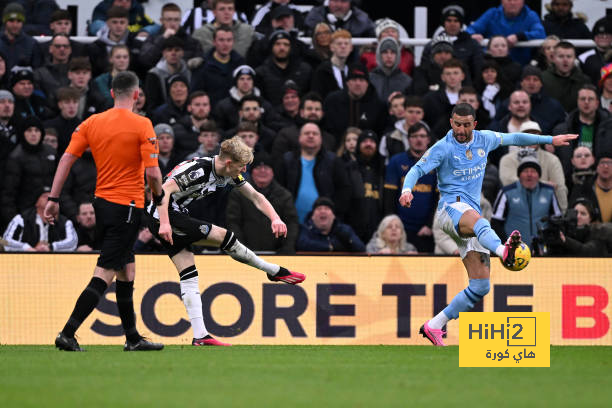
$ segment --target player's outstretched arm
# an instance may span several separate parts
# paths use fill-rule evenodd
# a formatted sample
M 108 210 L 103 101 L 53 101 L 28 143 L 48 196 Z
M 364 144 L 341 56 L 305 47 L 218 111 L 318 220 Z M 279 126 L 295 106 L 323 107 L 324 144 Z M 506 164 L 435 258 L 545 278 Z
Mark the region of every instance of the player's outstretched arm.
M 257 209 L 267 216 L 271 221 L 271 229 L 276 238 L 281 237 L 287 237 L 287 228 L 285 223 L 281 219 L 271 204 L 264 195 L 258 192 L 247 182 L 242 185 L 243 186 L 238 187 L 239 191 L 255 205 Z
M 160 221 L 159 236 L 171 244 L 173 244 L 172 235 L 172 230 L 169 218 L 168 208 L 171 195 L 172 194 L 180 190 L 180 189 L 174 179 L 168 179 L 162 186 L 161 200 L 155 203 L 156 205 Z
M 69 153 L 64 153 L 59 162 L 53 181 L 51 191 L 49 195 L 49 200 L 46 205 L 44 210 L 43 217 L 49 224 L 53 225 L 56 218 L 57 218 L 59 211 L 59 203 L 57 202 L 64 184 L 72 166 L 78 157 Z
M 569 145 L 570 141 L 575 139 L 578 138 L 578 134 L 563 134 L 561 135 L 553 136 L 552 140 L 552 144 L 555 146 L 564 146 Z

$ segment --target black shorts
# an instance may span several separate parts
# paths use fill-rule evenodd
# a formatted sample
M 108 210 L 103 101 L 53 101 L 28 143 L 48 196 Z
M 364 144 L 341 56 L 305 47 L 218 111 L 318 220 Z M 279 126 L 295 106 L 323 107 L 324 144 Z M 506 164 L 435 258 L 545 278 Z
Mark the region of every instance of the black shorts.
M 212 227 L 211 223 L 193 218 L 186 214 L 169 209 L 169 219 L 173 232 L 172 236 L 173 244 L 171 244 L 159 236 L 159 220 L 149 216 L 149 228 L 151 232 L 162 244 L 171 258 L 180 252 L 184 249 L 191 251 L 191 245 L 196 242 L 207 239 Z
M 133 206 L 129 206 L 113 203 L 101 198 L 96 197 L 93 203 L 96 219 L 96 228 L 95 226 L 96 241 L 102 242 L 100 255 L 97 262 L 97 266 L 107 269 L 121 270 L 128 264 L 134 262 L 134 253 L 133 248 L 138 235 L 143 210 Z

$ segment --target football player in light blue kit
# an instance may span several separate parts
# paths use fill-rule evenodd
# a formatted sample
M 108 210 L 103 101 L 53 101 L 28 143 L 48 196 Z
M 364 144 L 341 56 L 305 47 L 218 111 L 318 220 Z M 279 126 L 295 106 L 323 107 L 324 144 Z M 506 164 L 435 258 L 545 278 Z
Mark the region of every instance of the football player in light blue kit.
M 440 221 L 443 231 L 451 237 L 457 244 L 469 278 L 469 286 L 457 294 L 447 307 L 421 327 L 420 333 L 437 346 L 444 346 L 442 337 L 445 333 L 442 329 L 449 320 L 458 318 L 460 312 L 468 311 L 490 291 L 490 252 L 497 254 L 505 265 L 512 265 L 514 261 L 514 251 L 522 243 L 519 231 L 513 231 L 504 245 L 492 229 L 488 221 L 480 215 L 481 210 L 479 204 L 488 153 L 500 146 L 515 145 L 552 144 L 556 146 L 569 145 L 568 141 L 577 138 L 577 135 L 544 136 L 521 133 L 501 133 L 484 130 L 480 131 L 476 130 L 475 112 L 471 105 L 462 103 L 454 107 L 450 121 L 452 129 L 428 150 L 406 175 L 399 201 L 402 206 L 410 207 L 413 196 L 411 190 L 419 178 L 437 168 L 438 185 L 440 198 L 436 216 Z

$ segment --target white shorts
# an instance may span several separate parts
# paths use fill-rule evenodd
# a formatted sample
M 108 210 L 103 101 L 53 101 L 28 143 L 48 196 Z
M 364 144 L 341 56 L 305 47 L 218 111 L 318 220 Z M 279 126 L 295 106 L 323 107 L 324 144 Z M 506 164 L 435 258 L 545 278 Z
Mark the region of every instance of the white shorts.
M 455 202 L 453 203 L 443 203 L 443 206 L 436 213 L 435 217 L 437 218 L 442 230 L 454 240 L 458 247 L 459 252 L 462 259 L 466 257 L 468 251 L 473 251 L 490 254 L 490 251 L 482 246 L 476 237 L 463 237 L 459 235 L 458 228 L 459 220 L 466 210 L 474 210 L 471 206 L 463 202 Z

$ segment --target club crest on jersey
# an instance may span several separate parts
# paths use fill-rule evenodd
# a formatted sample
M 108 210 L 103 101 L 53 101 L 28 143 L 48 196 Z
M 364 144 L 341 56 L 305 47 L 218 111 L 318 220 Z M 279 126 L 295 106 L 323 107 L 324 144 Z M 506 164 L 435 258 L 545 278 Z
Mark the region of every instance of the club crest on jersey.
M 478 156 L 482 158 L 485 157 L 486 153 L 483 149 L 478 149 L 477 152 Z
M 190 180 L 196 180 L 204 175 L 204 170 L 200 168 L 201 169 L 199 169 L 189 172 L 188 176 Z
M 210 227 L 208 226 L 209 225 L 203 224 L 199 226 L 199 229 L 203 235 L 208 235 L 209 231 L 210 231 Z
M 471 150 L 467 150 L 466 153 L 465 153 L 468 160 L 472 160 L 473 156 L 472 152 Z

